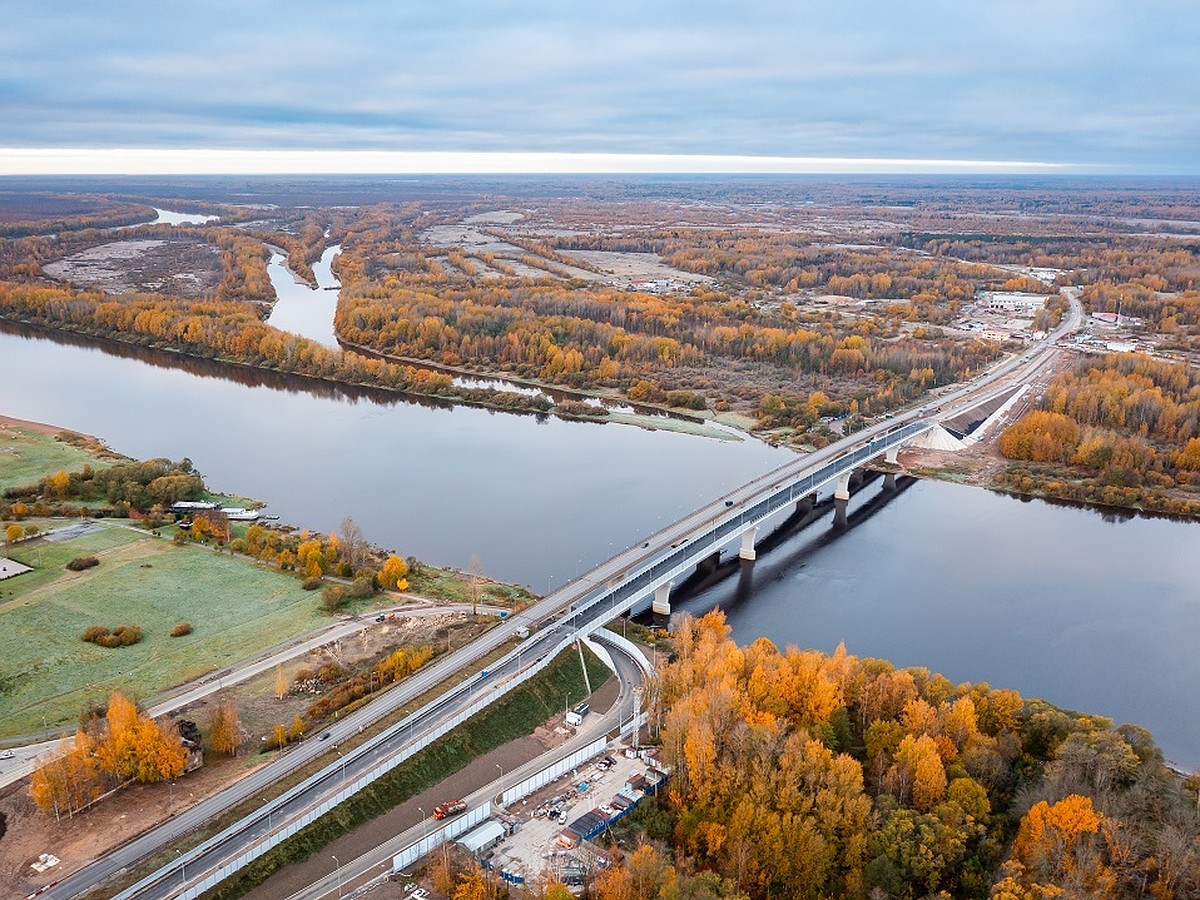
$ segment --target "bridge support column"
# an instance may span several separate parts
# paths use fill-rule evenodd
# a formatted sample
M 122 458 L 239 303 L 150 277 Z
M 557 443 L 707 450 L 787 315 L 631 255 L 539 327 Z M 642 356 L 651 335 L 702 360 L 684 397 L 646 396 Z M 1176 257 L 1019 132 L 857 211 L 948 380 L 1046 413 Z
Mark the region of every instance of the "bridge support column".
M 901 445 L 895 445 L 888 449 L 885 454 L 885 461 L 890 464 L 894 465 L 898 465 L 898 453 Z
M 883 489 L 888 492 L 895 492 L 896 488 L 895 473 L 891 472 L 886 472 L 884 480 L 884 485 Z
M 739 558 L 743 560 L 752 561 L 756 560 L 756 552 L 754 548 L 758 527 L 754 526 L 743 533 L 741 537 L 741 547 L 739 553 Z
M 805 514 L 813 510 L 818 495 L 812 493 L 796 501 L 795 512 L 801 514 Z
M 835 500 L 844 501 L 848 501 L 850 497 L 850 484 L 851 472 L 846 472 L 838 477 L 834 494 Z
M 668 582 L 655 589 L 654 598 L 652 604 L 652 610 L 653 614 L 669 617 L 671 613 L 669 598 L 673 582 Z
M 850 493 L 851 472 L 847 472 L 839 476 L 834 494 L 835 513 L 834 518 L 834 526 L 839 528 L 847 526 L 847 510 Z

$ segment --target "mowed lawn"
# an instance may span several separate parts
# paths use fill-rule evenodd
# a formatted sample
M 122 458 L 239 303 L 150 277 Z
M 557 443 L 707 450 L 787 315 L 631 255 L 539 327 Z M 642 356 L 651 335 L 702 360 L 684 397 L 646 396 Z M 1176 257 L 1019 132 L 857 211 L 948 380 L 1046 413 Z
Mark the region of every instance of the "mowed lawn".
M 52 436 L 18 426 L 0 424 L 0 490 L 34 484 L 46 476 L 60 471 L 75 472 L 81 471 L 84 465 L 91 465 L 93 469 L 108 468 L 115 460 L 94 456 L 85 450 L 57 440 Z
M 107 522 L 97 531 L 58 543 L 36 541 L 7 548 L 9 556 L 38 570 L 0 583 L 0 736 L 40 733 L 44 724 L 71 727 L 85 702 L 104 699 L 117 686 L 144 700 L 169 687 L 240 660 L 327 622 L 315 593 L 303 591 L 297 579 L 244 560 L 156 538 Z M 134 646 L 108 649 L 80 641 L 81 632 L 93 623 L 110 627 L 124 624 L 141 626 L 143 640 Z M 101 565 L 78 574 L 63 568 L 71 558 L 96 554 Z M 192 635 L 170 638 L 171 627 L 184 620 L 195 626 Z

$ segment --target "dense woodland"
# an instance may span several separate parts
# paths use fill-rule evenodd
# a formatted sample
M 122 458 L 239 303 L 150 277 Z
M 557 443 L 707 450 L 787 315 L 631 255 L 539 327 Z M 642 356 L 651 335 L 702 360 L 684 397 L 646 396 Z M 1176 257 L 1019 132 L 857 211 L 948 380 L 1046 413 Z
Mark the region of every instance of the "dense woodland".
M 719 612 L 684 620 L 673 635 L 674 656 L 661 672 L 658 694 L 663 752 L 674 769 L 663 814 L 651 817 L 650 834 L 662 841 L 598 880 L 597 898 L 676 897 L 680 874 L 712 873 L 701 896 L 871 897 L 990 896 L 994 898 L 1200 896 L 1200 831 L 1195 778 L 1186 785 L 1166 768 L 1150 734 L 1135 726 L 1070 712 L 985 684 L 959 684 L 923 669 L 897 669 L 885 661 L 778 648 L 765 639 L 738 648 Z
M 1053 496 L 1178 513 L 1200 514 L 1200 369 L 1185 364 L 1162 361 L 1140 354 L 1114 354 L 1101 358 L 1082 358 L 1073 369 L 1059 374 L 1048 387 L 1040 409 L 1030 411 L 1001 434 L 998 447 L 1009 459 L 1028 462 L 1032 467 L 1014 466 L 996 478 L 999 485 L 1023 491 L 1042 490 Z

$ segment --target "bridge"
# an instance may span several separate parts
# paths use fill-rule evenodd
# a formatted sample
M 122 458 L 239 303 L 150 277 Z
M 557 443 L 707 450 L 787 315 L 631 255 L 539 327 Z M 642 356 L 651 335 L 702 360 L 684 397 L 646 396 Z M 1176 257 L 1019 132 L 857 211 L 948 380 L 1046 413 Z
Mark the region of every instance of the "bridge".
M 832 453 L 817 453 L 788 464 L 717 499 L 655 535 L 639 547 L 631 548 L 579 579 L 574 585 L 586 591 L 572 601 L 581 622 L 597 609 L 607 609 L 612 617 L 643 605 L 648 596 L 653 594 L 653 609 L 656 614 L 669 614 L 669 592 L 673 582 L 707 560 L 713 562 L 724 546 L 740 539 L 739 557 L 752 562 L 756 557 L 755 540 L 765 520 L 790 508 L 811 508 L 821 488 L 834 487 L 835 521 L 844 523 L 854 472 L 876 458 L 895 464 L 900 447 L 939 425 L 934 419 L 922 419 L 905 424 L 893 425 L 879 435 L 869 434 L 847 448 L 838 445 Z

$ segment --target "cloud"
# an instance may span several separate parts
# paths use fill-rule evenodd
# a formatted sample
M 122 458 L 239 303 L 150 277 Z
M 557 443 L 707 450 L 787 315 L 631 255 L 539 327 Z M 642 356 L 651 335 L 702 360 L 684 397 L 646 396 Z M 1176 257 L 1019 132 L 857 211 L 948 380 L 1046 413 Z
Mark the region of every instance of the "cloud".
M 0 109 L 6 118 L 5 142 L 14 146 L 283 148 L 910 157 L 1061 161 L 1139 171 L 1198 171 L 1194 148 L 1200 138 L 1200 67 L 1193 66 L 1186 22 L 1195 17 L 1190 2 L 1167 0 L 1137 7 L 1114 0 L 995 0 L 984 5 L 945 2 L 685 2 L 578 4 L 555 2 L 399 4 L 238 2 L 89 4 L 69 1 L 11 12 L 0 40 Z

